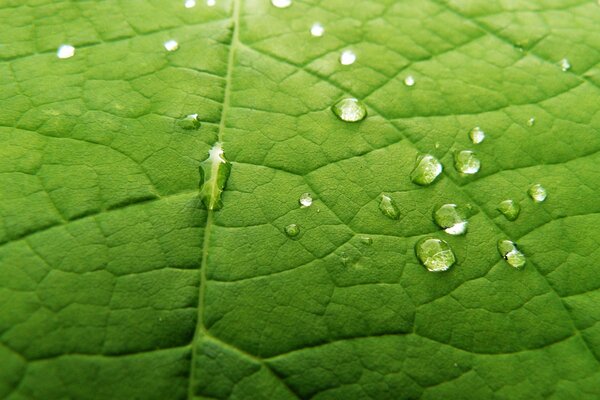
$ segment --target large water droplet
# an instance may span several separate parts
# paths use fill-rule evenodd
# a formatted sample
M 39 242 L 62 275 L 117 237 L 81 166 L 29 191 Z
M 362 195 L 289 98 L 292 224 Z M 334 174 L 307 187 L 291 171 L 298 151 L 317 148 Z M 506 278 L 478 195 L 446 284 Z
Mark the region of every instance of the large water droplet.
M 544 202 L 547 196 L 547 192 L 545 188 L 540 184 L 534 184 L 529 188 L 528 193 L 531 198 L 536 202 Z
M 57 53 L 57 57 L 60 59 L 66 59 L 72 57 L 75 53 L 75 47 L 71 45 L 65 44 L 63 44 L 58 48 Z
M 170 52 L 172 52 L 178 50 L 179 46 L 178 42 L 175 40 L 169 40 L 164 43 L 164 45 L 165 49 Z
M 447 233 L 453 235 L 460 235 L 466 232 L 468 223 L 465 212 L 455 204 L 444 204 L 436 210 L 433 215 L 435 223 Z
M 198 129 L 200 127 L 201 123 L 198 117 L 198 114 L 190 114 L 185 117 L 178 120 L 177 122 L 178 126 L 184 129 L 190 130 L 194 129 Z
M 415 80 L 413 76 L 412 75 L 408 75 L 404 80 L 404 84 L 407 86 L 411 87 L 415 85 Z
M 312 36 L 317 37 L 321 37 L 324 35 L 325 29 L 323 25 L 317 22 L 311 26 L 310 32 Z
M 498 250 L 500 254 L 506 261 L 509 265 L 515 268 L 522 268 L 526 263 L 526 259 L 523 253 L 518 250 L 516 243 L 509 240 L 499 240 L 498 243 Z
M 271 0 L 272 5 L 278 8 L 286 8 L 292 5 L 292 0 Z
M 415 252 L 419 260 L 428 270 L 433 272 L 446 271 L 455 263 L 456 259 L 452 250 L 448 243 L 440 239 L 428 237 L 424 237 L 418 241 L 415 246 Z
M 381 196 L 379 208 L 382 213 L 386 216 L 391 219 L 397 220 L 400 216 L 400 212 L 394 200 L 388 195 L 382 194 Z
M 192 8 L 196 6 L 196 1 L 194 0 L 186 0 L 184 3 L 185 8 Z
M 441 174 L 443 168 L 442 165 L 437 158 L 429 154 L 425 154 L 423 155 L 419 155 L 416 160 L 415 167 L 411 173 L 411 181 L 417 184 L 424 186 L 429 185 L 434 182 L 437 177 Z
M 481 164 L 479 159 L 475 157 L 474 152 L 468 150 L 464 150 L 459 152 L 456 152 L 454 156 L 455 160 L 454 164 L 456 169 L 459 173 L 468 175 L 477 173 L 479 171 Z
M 310 193 L 303 193 L 300 197 L 298 201 L 302 208 L 310 207 L 312 205 L 313 201 L 313 199 Z
M 344 121 L 349 122 L 357 122 L 362 120 L 367 116 L 367 112 L 366 108 L 360 101 L 355 98 L 346 98 L 341 100 L 332 106 L 332 110 L 337 117 Z
M 485 137 L 485 132 L 478 126 L 474 128 L 469 132 L 469 137 L 474 144 L 478 144 L 484 141 Z
M 289 237 L 292 238 L 293 238 L 299 235 L 300 231 L 300 229 L 298 225 L 296 224 L 288 224 L 284 229 L 285 234 Z
M 512 221 L 516 220 L 518 218 L 520 211 L 520 205 L 512 200 L 508 199 L 503 201 L 499 204 L 497 209 L 505 216 L 507 220 Z
M 558 62 L 560 63 L 558 63 L 561 69 L 566 72 L 566 71 L 570 70 L 571 66 L 571 65 L 568 59 L 567 58 L 563 58 L 563 59 Z
M 223 192 L 231 171 L 231 165 L 224 156 L 224 152 L 221 143 L 217 143 L 210 149 L 208 158 L 201 163 L 199 168 L 200 176 L 200 197 L 202 202 L 208 210 L 217 210 L 223 207 L 222 196 Z
M 356 61 L 357 57 L 355 53 L 351 50 L 345 50 L 341 53 L 340 58 L 340 63 L 343 65 L 350 65 L 354 63 Z

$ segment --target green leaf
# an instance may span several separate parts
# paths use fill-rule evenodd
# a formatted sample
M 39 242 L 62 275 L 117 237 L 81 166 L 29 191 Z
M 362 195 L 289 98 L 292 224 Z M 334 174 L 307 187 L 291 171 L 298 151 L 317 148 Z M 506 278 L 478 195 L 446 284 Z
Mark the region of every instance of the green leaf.
M 600 6 L 592 0 L 490 2 L 486 0 L 331 1 L 295 0 L 289 8 L 276 8 L 266 0 L 217 0 L 214 7 L 201 2 L 187 9 L 182 1 L 131 1 L 75 2 L 7 0 L 0 5 L 0 399 L 307 399 L 595 399 L 600 397 L 600 175 Z M 224 205 L 218 212 L 202 205 L 198 168 L 216 142 L 221 142 L 232 171 L 221 195 L 203 196 Z M 413 245 L 426 236 L 445 240 L 455 252 L 456 264 L 446 272 L 429 273 L 417 260 Z M 432 221 L 434 207 L 449 203 L 472 208 L 466 236 L 448 236 Z M 417 186 L 410 178 L 418 154 L 432 154 L 445 166 L 441 175 L 429 186 Z M 368 108 L 367 119 L 350 124 L 337 118 L 330 107 L 342 98 L 356 98 Z M 528 260 L 522 269 L 511 268 L 497 251 L 498 240 L 513 240 Z M 454 168 L 453 153 L 474 150 L 482 168 L 474 175 L 460 175 Z M 379 210 L 382 192 L 394 200 L 401 218 L 390 219 Z M 509 221 L 497 208 L 509 198 L 521 208 L 517 220 Z M 546 200 L 536 204 L 526 193 L 536 183 L 548 190 Z M 55 51 L 62 43 L 75 46 L 73 57 L 59 59 Z M 468 134 L 478 125 L 486 133 L 484 142 L 473 145 Z M 349 49 L 358 57 L 352 65 L 340 65 L 339 55 Z M 318 20 L 325 29 L 323 37 L 311 37 L 310 28 Z M 300 207 L 297 200 L 304 192 L 313 195 L 311 207 Z M 200 126 L 177 122 L 197 113 Z M 300 231 L 292 240 L 284 232 L 293 223 Z M 177 51 L 165 50 L 167 40 L 177 40 Z M 564 72 L 559 62 L 566 57 L 572 67 Z M 415 85 L 404 84 L 410 74 Z

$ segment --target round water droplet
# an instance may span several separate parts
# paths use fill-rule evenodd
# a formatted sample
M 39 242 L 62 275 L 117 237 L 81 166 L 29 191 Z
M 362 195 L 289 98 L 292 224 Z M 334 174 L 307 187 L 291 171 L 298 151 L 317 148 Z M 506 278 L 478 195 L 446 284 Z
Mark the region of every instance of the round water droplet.
M 206 0 L 206 4 L 208 7 L 212 7 L 216 5 L 216 0 Z
M 388 195 L 382 194 L 381 196 L 379 208 L 382 213 L 387 217 L 391 219 L 397 220 L 400 216 L 400 212 L 394 200 Z
M 291 225 L 287 225 L 284 229 L 285 233 L 288 237 L 292 238 L 296 237 L 300 233 L 300 229 L 298 225 L 296 224 L 289 224 Z
M 498 250 L 503 259 L 511 266 L 515 268 L 522 268 L 526 263 L 526 259 L 523 253 L 518 250 L 516 243 L 509 240 L 499 240 L 498 243 Z
M 360 239 L 361 243 L 366 246 L 370 246 L 373 244 L 373 240 L 371 237 L 365 236 L 361 236 Z
M 558 62 L 560 63 L 558 63 L 561 69 L 566 72 L 567 71 L 571 69 L 571 65 L 568 59 L 567 58 L 563 58 L 563 59 Z
M 179 127 L 190 130 L 199 128 L 201 124 L 197 114 L 190 114 L 185 117 L 178 120 L 177 123 Z
M 404 80 L 404 84 L 407 86 L 411 87 L 415 85 L 415 80 L 413 76 L 412 75 L 408 75 Z
M 521 209 L 519 204 L 510 199 L 502 201 L 498 206 L 497 209 L 505 216 L 507 220 L 512 221 L 516 220 L 518 217 Z
M 57 57 L 60 59 L 66 59 L 72 57 L 75 53 L 75 47 L 71 45 L 65 44 L 59 47 L 57 51 Z
M 312 205 L 313 201 L 313 199 L 310 193 L 303 193 L 300 197 L 298 201 L 302 208 L 310 207 Z
M 419 155 L 416 160 L 415 167 L 411 173 L 411 181 L 419 185 L 424 186 L 429 185 L 434 182 L 437 177 L 441 174 L 443 168 L 442 165 L 437 158 L 429 154 L 425 154 L 423 155 Z
M 367 111 L 365 106 L 361 102 L 354 98 L 347 98 L 341 100 L 332 106 L 332 110 L 337 117 L 344 121 L 349 122 L 357 122 L 363 120 L 367 115 Z
M 192 8 L 196 6 L 196 1 L 194 0 L 186 0 L 184 3 L 185 8 Z
M 322 24 L 321 24 L 317 22 L 311 26 L 310 32 L 312 36 L 317 37 L 321 37 L 324 35 L 325 29 Z
M 536 118 L 532 117 L 530 119 L 529 117 L 528 123 L 527 121 L 528 126 L 533 126 L 535 123 L 535 119 Z
M 175 40 L 169 40 L 164 43 L 164 45 L 165 49 L 170 52 L 172 52 L 178 50 L 179 46 L 178 42 Z
M 271 0 L 272 5 L 278 8 L 286 8 L 292 5 L 292 0 Z
M 462 151 L 458 152 L 454 154 L 455 162 L 454 164 L 456 169 L 459 173 L 469 175 L 477 173 L 479 170 L 481 165 L 479 159 L 475 157 L 474 152 L 467 150 Z
M 469 132 L 469 137 L 474 144 L 479 144 L 484 141 L 485 137 L 485 132 L 478 126 L 474 128 Z
M 440 239 L 428 237 L 424 237 L 418 241 L 415 246 L 415 252 L 419 260 L 429 271 L 433 272 L 446 271 L 457 261 L 451 248 L 448 243 Z
M 340 58 L 340 63 L 343 65 L 350 65 L 354 63 L 356 61 L 357 57 L 355 53 L 351 50 L 346 50 L 341 53 Z
M 465 212 L 455 204 L 444 204 L 436 210 L 433 215 L 435 223 L 447 233 L 453 235 L 461 235 L 466 232 L 468 223 Z
M 547 196 L 547 192 L 545 188 L 540 184 L 534 184 L 529 188 L 528 193 L 531 198 L 536 202 L 544 202 Z

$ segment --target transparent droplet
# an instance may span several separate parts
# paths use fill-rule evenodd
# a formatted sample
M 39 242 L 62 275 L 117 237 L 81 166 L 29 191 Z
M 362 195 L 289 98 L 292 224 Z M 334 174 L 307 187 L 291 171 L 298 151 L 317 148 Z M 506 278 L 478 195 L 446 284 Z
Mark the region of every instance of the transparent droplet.
M 518 217 L 521 209 L 519 204 L 514 201 L 509 199 L 503 201 L 498 205 L 497 209 L 505 216 L 507 220 L 512 221 L 516 220 Z
M 317 22 L 311 26 L 310 32 L 312 36 L 317 37 L 321 37 L 324 35 L 325 29 L 323 25 Z
M 337 117 L 344 121 L 349 122 L 357 122 L 362 120 L 367 116 L 367 112 L 366 108 L 360 101 L 355 98 L 346 98 L 341 100 L 332 106 L 332 110 Z
M 284 229 L 285 234 L 289 237 L 292 238 L 298 236 L 299 232 L 300 234 L 300 229 L 298 225 L 296 224 L 288 224 Z
M 415 85 L 415 80 L 413 76 L 412 75 L 408 75 L 404 80 L 404 83 L 405 85 L 410 87 Z
M 460 173 L 469 175 L 477 173 L 479 171 L 481 164 L 478 158 L 476 158 L 474 152 L 467 150 L 463 150 L 465 151 L 456 152 L 454 156 L 455 160 L 454 164 L 456 169 Z
M 340 260 L 342 264 L 342 265 L 347 266 L 350 262 L 350 256 L 345 252 L 341 252 L 340 255 Z
M 526 263 L 526 259 L 523 253 L 518 250 L 516 243 L 509 240 L 499 240 L 498 243 L 498 250 L 503 259 L 511 266 L 515 268 L 522 268 Z
M 223 207 L 222 196 L 231 171 L 231 163 L 225 158 L 223 149 L 221 143 L 218 142 L 210 149 L 208 158 L 201 163 L 199 168 L 200 176 L 200 198 L 202 202 L 208 210 L 217 210 Z
M 184 129 L 192 130 L 193 129 L 197 129 L 200 127 L 201 123 L 198 117 L 198 114 L 190 114 L 185 117 L 178 120 L 177 122 L 178 126 Z
M 57 51 L 57 57 L 60 59 L 66 59 L 72 57 L 75 53 L 75 47 L 71 45 L 65 44 L 64 44 L 60 46 L 59 47 Z
M 469 132 L 469 137 L 474 144 L 478 144 L 484 141 L 485 137 L 485 132 L 478 126 L 474 128 Z
M 178 50 L 179 46 L 178 42 L 175 40 L 169 40 L 164 43 L 164 45 L 165 49 L 170 52 L 172 52 Z
M 370 246 L 373 244 L 373 240 L 371 237 L 365 236 L 361 236 L 360 239 L 361 243 L 366 246 Z
M 184 3 L 185 8 L 192 8 L 196 6 L 196 1 L 194 0 L 186 0 Z
M 545 188 L 540 184 L 534 184 L 529 188 L 528 193 L 531 198 L 536 202 L 542 202 L 546 199 L 547 195 L 547 192 Z
M 417 184 L 424 186 L 429 185 L 434 182 L 437 177 L 441 174 L 443 168 L 442 165 L 437 158 L 429 154 L 425 154 L 423 155 L 419 155 L 416 160 L 415 167 L 411 173 L 411 181 Z
M 292 0 L 271 0 L 272 5 L 278 8 L 286 8 L 292 5 Z
M 532 117 L 530 119 L 529 117 L 528 123 L 527 121 L 528 126 L 533 126 L 535 123 L 535 119 L 536 118 Z
M 567 58 L 563 58 L 563 59 L 558 62 L 560 63 L 558 63 L 561 69 L 566 72 L 567 71 L 571 69 L 571 65 L 568 59 Z
M 435 211 L 433 216 L 435 223 L 447 233 L 453 235 L 461 235 L 466 232 L 468 223 L 464 210 L 455 204 L 444 204 Z
M 357 57 L 355 53 L 351 50 L 345 50 L 341 53 L 340 58 L 340 63 L 343 65 L 349 65 L 353 64 L 356 60 Z
M 387 217 L 395 220 L 399 219 L 400 212 L 394 200 L 388 195 L 382 194 L 381 196 L 379 208 L 382 213 Z
M 206 0 L 206 4 L 208 7 L 212 7 L 216 5 L 216 0 Z
M 428 237 L 424 237 L 418 241 L 415 246 L 415 252 L 419 260 L 429 271 L 433 272 L 446 271 L 457 261 L 451 248 L 448 243 L 440 239 Z
M 303 193 L 300 197 L 298 201 L 302 208 L 310 207 L 312 205 L 313 201 L 313 199 L 310 193 Z

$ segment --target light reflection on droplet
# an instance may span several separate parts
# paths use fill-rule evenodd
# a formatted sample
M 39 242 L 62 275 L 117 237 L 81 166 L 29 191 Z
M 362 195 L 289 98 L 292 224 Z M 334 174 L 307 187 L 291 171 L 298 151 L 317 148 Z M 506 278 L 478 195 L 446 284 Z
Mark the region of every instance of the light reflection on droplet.
M 317 22 L 311 26 L 310 32 L 313 37 L 322 37 L 324 34 L 325 30 L 322 24 L 321 24 Z
M 177 41 L 175 40 L 169 40 L 164 43 L 164 45 L 165 49 L 170 52 L 176 51 L 179 47 L 179 45 Z
M 196 1 L 194 0 L 186 0 L 184 3 L 185 8 L 192 8 L 196 6 Z
M 340 58 L 340 63 L 343 65 L 349 65 L 353 64 L 356 60 L 357 57 L 355 53 L 351 50 L 346 50 L 341 53 Z
M 72 45 L 64 44 L 59 47 L 57 51 L 57 57 L 61 59 L 66 59 L 72 57 L 75 53 L 75 49 Z

